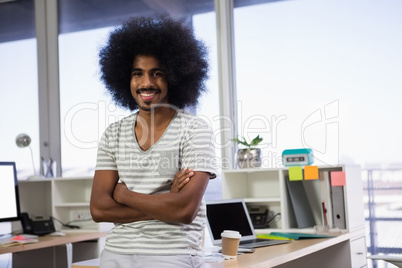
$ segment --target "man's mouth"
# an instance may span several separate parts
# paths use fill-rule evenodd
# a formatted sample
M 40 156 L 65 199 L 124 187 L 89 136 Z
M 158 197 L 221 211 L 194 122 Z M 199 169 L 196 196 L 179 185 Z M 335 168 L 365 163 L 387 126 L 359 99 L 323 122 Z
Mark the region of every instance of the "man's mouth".
M 141 97 L 144 100 L 150 100 L 157 94 L 161 93 L 161 91 L 157 89 L 140 89 L 136 91 Z

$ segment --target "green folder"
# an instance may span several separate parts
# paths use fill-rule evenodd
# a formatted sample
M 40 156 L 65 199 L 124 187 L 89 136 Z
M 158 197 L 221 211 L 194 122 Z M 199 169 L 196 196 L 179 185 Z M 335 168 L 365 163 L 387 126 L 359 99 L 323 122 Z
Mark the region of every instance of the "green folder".
M 314 234 L 304 233 L 286 232 L 272 232 L 271 231 L 270 236 L 276 237 L 280 237 L 288 239 L 296 240 L 307 239 L 326 238 L 330 238 L 335 237 L 330 235 Z
M 269 234 L 257 234 L 257 238 L 267 239 L 280 240 L 293 240 L 293 239 L 280 236 L 277 236 Z

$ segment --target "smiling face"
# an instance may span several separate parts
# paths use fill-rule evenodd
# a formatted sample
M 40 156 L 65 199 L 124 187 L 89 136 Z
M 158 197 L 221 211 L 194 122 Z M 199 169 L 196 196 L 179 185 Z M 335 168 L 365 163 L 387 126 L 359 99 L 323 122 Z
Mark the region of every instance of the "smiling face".
M 154 108 L 160 104 L 167 104 L 168 102 L 167 94 L 168 90 L 168 86 L 167 81 L 165 75 L 161 69 L 159 62 L 155 57 L 151 56 L 138 55 L 134 58 L 132 69 L 130 86 L 132 95 L 136 101 L 140 110 L 146 111 L 150 111 Z

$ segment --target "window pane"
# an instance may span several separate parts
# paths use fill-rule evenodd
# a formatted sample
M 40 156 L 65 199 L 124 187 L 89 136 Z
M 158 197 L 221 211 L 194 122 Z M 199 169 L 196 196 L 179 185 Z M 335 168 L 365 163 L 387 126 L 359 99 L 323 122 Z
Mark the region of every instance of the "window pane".
M 111 101 L 99 79 L 97 62 L 99 45 L 103 42 L 111 28 L 102 28 L 63 34 L 59 36 L 60 92 L 62 147 L 61 146 L 62 160 L 62 173 L 64 177 L 86 175 L 92 174 L 95 166 L 96 158 L 97 144 L 105 128 L 111 123 L 128 113 L 116 108 Z
M 220 160 L 221 153 L 220 146 L 219 148 L 220 140 L 219 109 L 219 86 L 217 64 L 217 41 L 215 12 L 211 12 L 193 16 L 193 23 L 197 37 L 201 39 L 207 46 L 209 50 L 209 62 L 210 66 L 209 79 L 207 82 L 207 92 L 201 96 L 196 112 L 198 116 L 200 116 L 209 123 L 214 133 L 215 148 L 216 155 Z M 221 184 L 220 175 L 218 174 L 216 179 L 210 180 L 205 196 L 206 200 L 221 199 Z
M 2 130 L 0 144 L 0 161 L 15 161 L 16 163 L 19 179 L 24 179 L 28 176 L 34 175 L 35 170 L 38 174 L 40 165 L 39 158 L 39 125 L 38 92 L 36 40 L 34 37 L 35 30 L 33 1 L 17 1 L 19 2 L 0 3 L 0 72 L 1 76 L 0 83 L 1 96 L 0 101 L 0 109 Z M 32 141 L 30 145 L 33 155 L 33 160 L 29 148 L 19 148 L 16 144 L 16 137 L 22 133 L 29 135 Z
M 257 134 L 263 134 L 266 143 L 263 166 L 268 167 L 281 167 L 281 153 L 284 149 L 309 147 L 313 149 L 317 164 L 358 163 L 393 163 L 402 161 L 401 155 L 394 149 L 402 146 L 401 139 L 402 127 L 399 123 L 402 119 L 402 110 L 398 108 L 401 95 L 402 81 L 398 75 L 402 70 L 402 59 L 400 31 L 402 19 L 398 14 L 402 4 L 394 1 L 282 1 L 235 9 L 236 66 L 239 109 L 239 124 L 240 134 L 247 135 L 251 138 Z

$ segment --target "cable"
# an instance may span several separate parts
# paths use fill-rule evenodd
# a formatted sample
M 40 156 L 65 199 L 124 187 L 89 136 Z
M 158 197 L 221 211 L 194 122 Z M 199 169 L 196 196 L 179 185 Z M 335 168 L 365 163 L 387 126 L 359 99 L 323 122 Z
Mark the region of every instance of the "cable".
M 276 218 L 276 217 L 281 215 L 281 213 L 278 213 L 276 214 L 266 221 L 266 225 L 267 225 Z
M 54 220 L 55 220 L 60 223 L 63 227 L 65 227 L 73 229 L 80 229 L 80 227 L 76 225 L 74 225 L 66 224 L 62 222 L 56 218 L 52 216 L 49 217 Z

